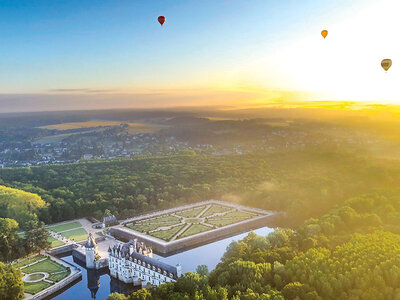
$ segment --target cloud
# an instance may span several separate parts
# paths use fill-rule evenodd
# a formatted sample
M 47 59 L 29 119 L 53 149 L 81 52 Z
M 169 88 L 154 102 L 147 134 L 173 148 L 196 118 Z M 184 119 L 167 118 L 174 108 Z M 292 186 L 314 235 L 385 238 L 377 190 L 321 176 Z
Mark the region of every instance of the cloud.
M 117 92 L 119 90 L 113 89 L 101 89 L 81 88 L 60 88 L 58 89 L 52 89 L 48 90 L 48 92 L 53 93 L 75 93 L 94 94 L 113 93 Z

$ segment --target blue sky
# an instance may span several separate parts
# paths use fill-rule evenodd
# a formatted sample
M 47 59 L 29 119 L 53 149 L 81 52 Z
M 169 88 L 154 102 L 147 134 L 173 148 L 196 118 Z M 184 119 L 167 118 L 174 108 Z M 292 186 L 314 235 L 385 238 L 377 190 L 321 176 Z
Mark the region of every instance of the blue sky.
M 301 0 L 282 1 L 270 0 L 210 0 L 110 1 L 76 0 L 20 1 L 0 1 L 0 94 L 17 94 L 64 93 L 68 90 L 85 93 L 89 90 L 95 93 L 135 93 L 183 90 L 223 89 L 233 91 L 244 87 L 289 90 L 302 90 L 299 84 L 294 84 L 292 79 L 285 82 L 286 73 L 291 77 L 291 69 L 271 77 L 263 73 L 276 74 L 273 67 L 269 70 L 270 60 L 304 36 L 314 35 L 320 41 L 319 31 L 353 16 L 377 1 L 365 0 L 344 1 L 340 0 Z M 166 16 L 166 23 L 162 28 L 157 22 L 158 15 Z

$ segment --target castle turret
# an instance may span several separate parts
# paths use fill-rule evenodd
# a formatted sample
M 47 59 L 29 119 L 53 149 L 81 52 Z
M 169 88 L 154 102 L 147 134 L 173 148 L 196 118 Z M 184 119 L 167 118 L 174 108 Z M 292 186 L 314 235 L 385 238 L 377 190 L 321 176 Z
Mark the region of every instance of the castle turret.
M 86 268 L 90 269 L 95 268 L 95 264 L 96 258 L 98 254 L 97 245 L 95 240 L 92 234 L 90 233 L 85 245 L 86 261 Z

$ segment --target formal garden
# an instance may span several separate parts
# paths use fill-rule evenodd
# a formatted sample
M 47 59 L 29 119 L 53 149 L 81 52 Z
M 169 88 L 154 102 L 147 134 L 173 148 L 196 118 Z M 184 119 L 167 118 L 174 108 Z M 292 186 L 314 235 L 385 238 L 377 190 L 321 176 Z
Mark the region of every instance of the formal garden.
M 252 219 L 259 216 L 259 214 L 243 208 L 237 208 L 214 203 L 196 206 L 189 209 L 178 210 L 174 212 L 163 214 L 156 217 L 151 217 L 124 224 L 128 228 L 168 242 L 195 235 L 200 233 L 230 225 L 240 222 Z
M 67 277 L 72 273 L 69 267 L 66 267 L 47 256 L 43 255 L 38 255 L 33 257 L 27 258 L 13 265 L 20 269 L 23 274 L 24 292 L 29 294 L 34 295 L 43 290 L 53 285 L 58 282 Z

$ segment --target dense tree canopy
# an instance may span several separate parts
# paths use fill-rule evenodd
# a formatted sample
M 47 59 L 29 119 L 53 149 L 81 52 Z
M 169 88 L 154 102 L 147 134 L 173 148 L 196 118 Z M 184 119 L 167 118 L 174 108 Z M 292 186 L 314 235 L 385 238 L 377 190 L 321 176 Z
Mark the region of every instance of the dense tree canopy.
M 15 268 L 10 265 L 5 265 L 0 262 L 0 300 L 16 300 L 24 298 L 24 288 L 22 278 L 22 274 L 20 270 Z
M 7 187 L 3 186 L 0 186 L 0 217 L 5 217 L 15 219 L 19 224 L 22 229 L 26 229 L 26 224 L 31 221 L 37 219 L 36 212 L 41 208 L 45 207 L 46 203 L 42 200 L 40 196 L 20 190 Z

